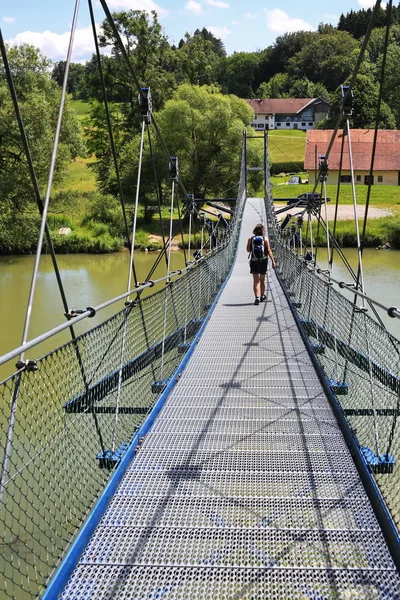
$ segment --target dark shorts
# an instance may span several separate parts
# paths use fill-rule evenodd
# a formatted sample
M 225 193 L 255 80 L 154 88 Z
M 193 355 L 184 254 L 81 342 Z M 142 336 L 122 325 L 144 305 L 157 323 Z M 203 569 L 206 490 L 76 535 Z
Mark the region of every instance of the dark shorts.
M 267 271 L 268 261 L 267 257 L 266 259 L 258 260 L 250 260 L 250 273 L 252 274 L 256 274 L 265 275 Z

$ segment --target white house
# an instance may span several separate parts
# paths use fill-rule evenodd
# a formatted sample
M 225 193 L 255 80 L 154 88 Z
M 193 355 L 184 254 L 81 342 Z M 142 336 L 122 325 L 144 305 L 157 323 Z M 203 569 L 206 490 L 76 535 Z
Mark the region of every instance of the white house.
M 294 129 L 305 130 L 314 129 L 315 125 L 328 116 L 329 104 L 320 98 L 308 98 L 292 99 L 284 98 L 282 99 L 246 99 L 247 103 L 254 109 L 255 116 L 251 124 L 256 130 L 274 129 L 283 130 Z

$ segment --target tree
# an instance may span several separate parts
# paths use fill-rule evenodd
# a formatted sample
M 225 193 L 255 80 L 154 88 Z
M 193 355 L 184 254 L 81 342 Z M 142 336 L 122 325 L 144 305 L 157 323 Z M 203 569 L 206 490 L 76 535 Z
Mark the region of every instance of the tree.
M 361 9 L 357 11 L 352 10 L 345 15 L 341 14 L 338 25 L 338 30 L 349 32 L 355 39 L 359 39 L 365 35 L 372 15 L 372 11 L 369 7 L 368 9 Z M 386 10 L 380 7 L 377 13 L 375 21 L 373 26 L 378 28 L 384 26 L 386 22 Z M 394 9 L 392 13 L 392 23 L 397 22 L 398 15 L 397 14 L 398 10 Z
M 311 32 L 303 31 L 297 31 L 299 32 L 287 33 L 278 37 L 268 53 L 263 58 L 263 80 L 268 81 L 274 74 L 286 71 L 288 61 L 306 46 L 315 34 Z
M 378 85 L 370 81 L 370 79 L 364 75 L 357 75 L 353 89 L 354 100 L 353 101 L 353 114 L 349 117 L 350 127 L 355 128 L 366 129 L 375 127 L 376 114 L 378 101 Z M 341 91 L 340 86 L 334 93 L 329 113 L 329 118 L 320 124 L 320 128 L 333 128 L 336 124 L 340 113 Z M 386 129 L 396 129 L 396 122 L 393 113 L 386 103 L 382 102 L 380 115 L 379 128 Z
M 249 126 L 254 113 L 245 101 L 233 96 L 223 96 L 215 86 L 192 86 L 185 84 L 177 89 L 173 97 L 156 116 L 158 126 L 171 155 L 179 157 L 180 174 L 188 192 L 193 193 L 197 199 L 213 195 L 226 195 L 239 181 L 242 135 L 245 128 Z M 135 184 L 137 169 L 137 154 L 138 142 L 127 143 L 121 155 L 121 170 L 126 188 Z M 156 164 L 161 167 L 159 175 L 167 179 L 168 162 L 160 144 L 155 144 Z M 257 167 L 257 149 L 252 145 L 249 149 L 248 159 Z M 150 186 L 151 172 L 149 168 L 143 175 L 144 184 Z M 144 160 L 145 164 L 151 163 L 148 156 Z
M 176 80 L 174 74 L 176 69 L 175 56 L 166 36 L 164 35 L 155 11 L 151 11 L 150 15 L 145 11 L 135 10 L 113 13 L 114 22 L 121 37 L 125 44 L 126 51 L 141 85 L 152 88 L 152 94 L 153 106 L 156 110 L 161 107 L 166 99 L 170 97 L 176 86 Z M 125 90 L 124 101 L 129 103 L 132 110 L 137 112 L 136 103 L 137 91 L 110 24 L 106 19 L 102 24 L 102 29 L 99 41 L 102 47 L 112 45 L 112 71 L 114 79 L 113 85 Z
M 86 85 L 85 74 L 85 66 L 78 63 L 71 63 L 69 67 L 67 86 L 67 92 L 72 95 L 73 99 L 81 99 L 88 100 Z M 60 61 L 55 63 L 53 69 L 51 77 L 61 87 L 63 83 L 65 71 L 66 61 Z
M 176 52 L 177 60 L 177 78 L 179 83 L 188 83 L 194 85 L 207 85 L 215 82 L 215 71 L 216 65 L 219 60 L 219 54 L 216 52 L 215 45 L 212 41 L 200 34 L 196 34 L 191 36 L 186 32 L 184 42 Z
M 256 77 L 259 69 L 261 58 L 260 54 L 256 53 L 240 52 L 235 52 L 230 56 L 221 60 L 219 67 L 219 72 L 218 81 L 221 85 L 224 92 L 230 94 L 234 94 L 242 98 L 250 98 L 254 97 Z
M 205 40 L 209 41 L 213 44 L 214 52 L 220 57 L 226 56 L 226 51 L 223 43 L 221 39 L 216 37 L 209 31 L 203 27 L 201 31 L 198 28 L 193 35 L 198 35 L 202 36 Z
M 400 59 L 400 46 L 394 43 L 389 45 L 387 53 L 387 57 L 385 73 L 386 72 L 383 90 L 383 97 L 390 107 L 394 114 L 396 119 L 397 127 L 400 127 L 400 97 L 399 93 L 400 85 L 400 73 L 399 69 Z M 382 58 L 380 58 L 379 63 L 381 63 Z M 378 73 L 380 69 L 380 65 L 378 67 Z
M 359 46 L 358 42 L 347 32 L 332 29 L 327 33 L 314 33 L 300 52 L 299 52 L 289 60 L 287 71 L 292 78 L 299 79 L 305 76 L 311 81 L 315 83 L 322 83 L 328 91 L 333 91 L 347 79 L 354 67 Z
M 23 119 L 29 143 L 37 178 L 43 192 L 47 180 L 60 98 L 60 91 L 56 83 L 51 80 L 48 69 L 49 61 L 36 49 L 31 46 L 25 45 L 9 49 L 8 56 Z M 7 214 L 10 218 L 16 211 L 21 212 L 31 209 L 35 199 L 27 162 L 12 101 L 4 75 L 4 66 L 0 60 L 0 199 L 1 213 L 4 218 Z M 80 135 L 80 125 L 76 115 L 67 102 L 64 113 L 54 173 L 54 183 L 61 182 L 71 159 L 84 154 L 84 144 Z
M 291 85 L 289 76 L 285 73 L 277 73 L 266 83 L 262 83 L 257 92 L 257 97 L 262 98 L 285 98 L 290 97 L 289 93 L 290 85 Z

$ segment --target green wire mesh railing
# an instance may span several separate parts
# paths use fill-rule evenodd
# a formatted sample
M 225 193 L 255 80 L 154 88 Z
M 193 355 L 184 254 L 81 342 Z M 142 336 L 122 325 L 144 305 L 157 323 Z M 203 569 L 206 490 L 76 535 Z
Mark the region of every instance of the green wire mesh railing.
M 378 487 L 397 531 L 400 524 L 400 474 L 398 462 L 400 457 L 400 441 L 398 421 L 400 417 L 400 341 L 396 339 L 364 310 L 350 301 L 334 288 L 328 277 L 319 275 L 313 261 L 307 261 L 291 243 L 291 239 L 282 232 L 274 213 L 272 198 L 266 193 L 266 205 L 270 239 L 278 267 L 277 272 L 309 339 L 331 389 L 335 394 L 339 404 Z
M 0 515 L 1 542 L 0 597 L 24 599 L 39 595 L 103 489 L 115 464 L 152 408 L 178 366 L 204 319 L 234 261 L 245 197 L 243 176 L 239 188 L 235 216 L 220 246 L 195 263 L 186 274 L 153 295 L 131 304 L 100 325 L 37 360 L 35 370 L 23 369 L 0 384 L 0 418 L 1 436 L 0 463 L 3 467 Z

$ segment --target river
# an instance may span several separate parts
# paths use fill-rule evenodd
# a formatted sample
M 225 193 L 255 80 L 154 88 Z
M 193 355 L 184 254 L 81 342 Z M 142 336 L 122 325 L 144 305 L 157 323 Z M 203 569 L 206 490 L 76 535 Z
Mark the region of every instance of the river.
M 129 265 L 129 254 L 125 252 L 104 255 L 60 255 L 58 259 L 61 276 L 70 308 L 79 309 L 97 305 L 126 291 Z M 0 258 L 0 356 L 18 346 L 21 342 L 24 320 L 34 261 L 34 256 L 8 256 Z M 380 300 L 387 306 L 400 306 L 400 251 L 379 251 L 367 248 L 364 252 L 364 274 L 366 291 L 373 298 Z M 60 324 L 64 321 L 62 304 L 50 256 L 42 256 L 28 339 L 31 339 Z M 157 257 L 156 253 L 147 253 L 137 252 L 135 262 L 139 281 L 144 280 Z M 123 307 L 123 301 L 100 312 L 92 319 L 86 319 L 76 327 L 77 334 L 95 325 Z M 382 318 L 391 333 L 400 339 L 400 320 L 391 318 L 382 313 Z M 334 263 L 333 276 L 349 283 L 350 279 L 344 266 L 338 260 Z M 39 354 L 37 349 L 30 350 L 26 358 L 33 358 L 55 347 L 54 339 L 42 344 Z M 174 251 L 172 255 L 172 269 L 182 268 L 184 260 L 182 251 Z M 345 249 L 345 255 L 354 269 L 357 264 L 357 253 L 355 249 Z M 0 367 L 0 380 L 11 373 L 12 365 Z M 166 268 L 163 260 L 152 279 L 165 275 Z M 69 340 L 69 332 L 65 331 L 57 337 L 57 345 Z M 323 251 L 319 250 L 319 258 L 323 259 Z M 145 293 L 155 292 L 153 287 Z M 325 266 L 322 259 L 321 266 Z

